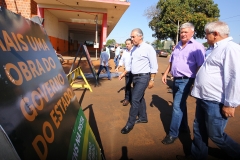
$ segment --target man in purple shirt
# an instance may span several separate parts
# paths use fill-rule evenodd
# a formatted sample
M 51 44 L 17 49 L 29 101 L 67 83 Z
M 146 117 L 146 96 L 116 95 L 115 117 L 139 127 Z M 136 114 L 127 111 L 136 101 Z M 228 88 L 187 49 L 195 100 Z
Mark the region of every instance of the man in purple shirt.
M 162 77 L 162 81 L 165 85 L 167 81 L 167 74 L 171 71 L 172 76 L 174 77 L 173 88 L 173 107 L 172 116 L 169 133 L 162 141 L 163 144 L 169 144 L 173 143 L 178 136 L 179 132 L 185 132 L 189 133 L 188 121 L 187 116 L 187 112 L 186 101 L 192 85 L 193 85 L 196 74 L 198 70 L 204 62 L 204 52 L 205 54 L 204 46 L 193 39 L 194 31 L 194 26 L 190 23 L 183 23 L 180 28 L 180 35 L 181 41 L 177 45 L 171 55 L 169 62 L 170 62 L 167 68 Z

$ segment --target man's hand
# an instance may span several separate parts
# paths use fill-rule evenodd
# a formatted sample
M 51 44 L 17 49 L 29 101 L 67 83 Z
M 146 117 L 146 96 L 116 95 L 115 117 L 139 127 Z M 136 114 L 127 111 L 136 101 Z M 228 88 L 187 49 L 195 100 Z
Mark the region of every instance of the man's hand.
M 148 89 L 150 89 L 154 87 L 154 81 L 150 80 L 148 85 Z
M 119 75 L 119 80 L 122 80 L 123 76 L 124 78 L 126 74 L 126 72 L 124 72 Z
M 228 106 L 223 106 L 222 110 L 222 114 L 226 117 L 228 118 L 229 117 L 234 117 L 235 110 L 236 109 Z
M 164 73 L 162 76 L 162 83 L 167 84 L 167 74 Z
M 118 66 L 115 70 L 115 72 L 118 72 Z

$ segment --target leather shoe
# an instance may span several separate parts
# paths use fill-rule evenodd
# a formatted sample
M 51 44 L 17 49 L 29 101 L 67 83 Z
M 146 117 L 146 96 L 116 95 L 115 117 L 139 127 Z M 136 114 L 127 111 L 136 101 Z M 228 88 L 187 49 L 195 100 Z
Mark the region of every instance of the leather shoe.
M 168 145 L 166 144 L 170 144 L 174 142 L 177 138 L 178 137 L 173 137 L 169 135 L 167 135 L 162 141 L 162 143 Z
M 148 121 L 146 120 L 137 119 L 135 122 L 135 124 L 142 123 L 148 123 Z
M 133 128 L 134 127 L 125 126 L 121 131 L 122 134 L 128 134 Z
M 129 103 L 129 101 L 125 99 L 123 102 L 123 106 L 127 106 Z

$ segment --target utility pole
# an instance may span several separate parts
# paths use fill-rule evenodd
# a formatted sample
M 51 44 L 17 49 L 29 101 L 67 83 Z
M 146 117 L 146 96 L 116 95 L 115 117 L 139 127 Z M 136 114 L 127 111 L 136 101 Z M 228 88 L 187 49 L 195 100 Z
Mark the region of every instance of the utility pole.
M 98 15 L 96 15 L 96 20 L 95 18 L 96 25 L 96 29 L 95 42 L 97 46 L 98 44 L 98 21 L 97 23 L 98 19 Z M 98 47 L 96 47 L 96 61 L 97 59 L 97 53 Z
M 179 21 L 178 19 L 177 31 L 176 40 L 176 44 L 174 45 L 177 45 L 178 41 L 179 29 Z
M 178 19 L 178 24 L 176 25 L 172 20 L 168 18 L 170 22 L 177 26 L 177 31 L 176 40 L 176 44 L 175 44 L 176 46 L 178 42 L 179 28 L 179 21 Z

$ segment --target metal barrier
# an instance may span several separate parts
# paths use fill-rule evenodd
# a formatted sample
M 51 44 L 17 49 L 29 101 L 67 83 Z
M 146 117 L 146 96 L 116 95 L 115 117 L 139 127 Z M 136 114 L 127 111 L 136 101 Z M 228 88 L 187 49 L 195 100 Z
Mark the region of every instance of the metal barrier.
M 92 90 L 83 73 L 80 67 L 78 67 L 72 71 L 67 75 L 67 80 L 68 78 L 69 83 L 72 87 L 73 88 L 84 88 L 89 89 L 92 93 Z M 83 78 L 83 79 L 85 83 L 86 84 L 79 84 L 79 83 L 75 81 L 79 75 L 80 76 Z

